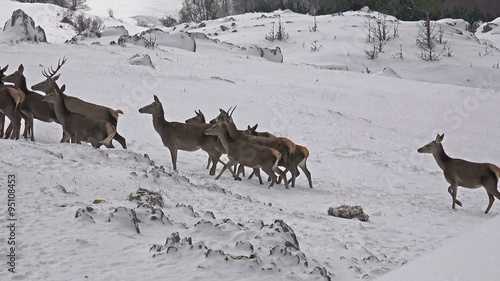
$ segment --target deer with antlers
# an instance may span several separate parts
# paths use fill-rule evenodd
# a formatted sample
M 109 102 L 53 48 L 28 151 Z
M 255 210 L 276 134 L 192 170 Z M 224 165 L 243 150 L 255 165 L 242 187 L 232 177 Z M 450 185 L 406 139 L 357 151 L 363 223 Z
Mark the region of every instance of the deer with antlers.
M 455 209 L 455 205 L 462 206 L 462 203 L 457 198 L 458 186 L 474 189 L 482 186 L 486 189 L 489 200 L 488 206 L 485 212 L 487 214 L 495 201 L 495 197 L 500 200 L 500 193 L 497 188 L 500 175 L 500 168 L 493 164 L 487 163 L 477 163 L 449 157 L 445 152 L 442 143 L 445 134 L 437 135 L 435 140 L 422 147 L 417 150 L 420 153 L 429 153 L 433 155 L 439 167 L 443 170 L 446 181 L 450 184 L 448 191 L 452 197 L 452 208 Z
M 96 119 L 104 120 L 112 124 L 116 130 L 119 115 L 124 113 L 120 110 L 114 110 L 110 108 L 88 102 L 72 96 L 67 95 L 62 93 L 66 105 L 69 111 Z M 40 91 L 49 94 L 55 91 L 54 85 L 57 85 L 56 81 L 59 79 L 60 75 L 56 75 L 57 73 L 65 63 L 67 59 L 63 57 L 62 62 L 60 59 L 55 70 L 52 66 L 48 71 L 43 70 L 42 73 L 46 79 L 46 80 L 32 86 L 32 90 Z M 126 149 L 126 139 L 117 132 L 116 132 L 113 139 L 119 142 L 122 147 Z
M 226 150 L 229 160 L 220 173 L 215 179 L 219 179 L 226 169 L 230 169 L 233 165 L 240 164 L 255 169 L 262 169 L 271 179 L 270 189 L 277 181 L 276 173 L 285 179 L 285 186 L 288 190 L 288 183 L 286 180 L 286 176 L 282 170 L 277 166 L 283 155 L 277 150 L 270 147 L 254 144 L 242 135 L 236 128 L 230 119 L 226 116 L 218 117 L 214 125 L 206 130 L 206 134 L 218 136 Z
M 209 154 L 213 165 L 210 171 L 210 175 L 215 175 L 216 165 L 219 160 L 222 153 L 218 148 L 217 143 L 217 138 L 214 136 L 205 135 L 205 130 L 211 126 L 210 124 L 200 123 L 193 123 L 189 124 L 177 122 L 170 122 L 165 120 L 163 106 L 156 94 L 152 103 L 139 109 L 139 112 L 145 114 L 151 114 L 153 119 L 153 126 L 155 130 L 160 136 L 164 145 L 170 150 L 172 164 L 174 170 L 177 170 L 177 150 L 191 151 L 195 151 L 201 148 L 203 150 Z
M 8 65 L 1 69 L 0 70 L 0 134 L 0 138 L 4 138 L 19 139 L 20 133 L 21 119 L 22 115 L 19 109 L 20 104 L 25 100 L 25 94 L 21 90 L 15 87 L 8 85 L 3 85 L 3 81 L 4 73 L 7 69 Z M 10 123 L 8 128 L 4 133 L 5 116 L 9 117 Z
M 65 86 L 64 84 L 60 89 L 51 77 L 47 77 L 51 83 L 53 83 L 54 92 L 43 97 L 44 100 L 53 104 L 58 119 L 63 129 L 64 133 L 68 135 L 72 143 L 89 142 L 95 148 L 99 148 L 102 144 L 109 148 L 114 148 L 111 142 L 116 132 L 115 127 L 110 123 L 104 120 L 91 118 L 84 115 L 72 112 L 68 110 L 65 104 L 63 93 Z M 67 141 L 63 139 L 62 142 Z

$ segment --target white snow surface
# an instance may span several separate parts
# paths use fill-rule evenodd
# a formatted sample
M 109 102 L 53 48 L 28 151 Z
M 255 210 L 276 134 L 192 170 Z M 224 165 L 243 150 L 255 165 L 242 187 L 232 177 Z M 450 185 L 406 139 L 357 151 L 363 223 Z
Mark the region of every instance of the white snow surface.
M 484 190 L 459 189 L 459 198 L 465 206 L 453 210 L 443 175 L 432 156 L 418 154 L 416 150 L 435 138 L 437 133 L 445 133 L 444 146 L 450 156 L 478 162 L 499 163 L 498 138 L 499 70 L 494 67 L 500 56 L 498 35 L 489 32 L 487 39 L 466 31 L 462 20 L 440 20 L 445 27 L 444 37 L 453 50 L 451 58 L 444 55 L 436 62 L 421 61 L 415 46 L 416 22 L 400 22 L 399 37 L 392 39 L 377 60 L 368 60 L 364 51 L 368 48 L 364 26 L 366 17 L 375 13 L 355 12 L 317 17 L 318 31 L 310 32 L 314 17 L 283 11 L 265 14 L 247 14 L 206 22 L 206 27 L 193 24 L 161 29 L 169 33 L 189 32 L 206 34 L 211 41 L 195 35 L 196 53 L 164 45 L 151 49 L 129 44 L 125 47 L 108 44 L 120 35 L 112 32 L 97 40 L 101 45 L 92 45 L 94 38 L 74 44 L 61 43 L 75 36 L 69 27 L 58 22 L 61 9 L 49 4 L 29 4 L 0 0 L 0 24 L 8 20 L 14 10 L 21 8 L 45 30 L 49 44 L 0 43 L 0 67 L 9 64 L 8 75 L 23 63 L 28 86 L 43 80 L 42 70 L 55 65 L 60 57 L 67 57 L 59 82 L 66 85 L 66 94 L 123 111 L 117 129 L 127 139 L 128 149 L 94 149 L 88 145 L 60 144 L 61 125 L 35 121 L 35 141 L 0 140 L 0 226 L 8 225 L 7 192 L 8 174 L 16 177 L 15 275 L 8 271 L 9 234 L 7 226 L 0 231 L 0 280 L 328 280 L 497 280 L 500 270 L 494 263 L 500 247 L 494 240 L 500 226 L 498 201 L 488 215 L 484 214 L 488 201 Z M 206 152 L 178 152 L 177 171 L 173 171 L 169 153 L 153 128 L 151 116 L 138 113 L 139 108 L 152 102 L 155 94 L 162 101 L 166 120 L 185 121 L 200 108 L 209 120 L 218 114 L 218 109 L 237 105 L 233 118 L 240 129 L 258 122 L 260 130 L 284 136 L 310 149 L 308 164 L 315 188 L 310 189 L 303 174 L 297 180 L 297 187 L 286 190 L 282 184 L 270 188 L 253 180 L 234 181 L 227 173 L 218 181 L 206 171 Z M 104 17 L 107 27 L 123 25 L 131 35 L 146 29 L 130 19 L 148 19 L 153 26 L 155 19 L 178 10 L 182 1 L 92 1 L 86 14 Z M 326 215 L 329 207 L 359 204 L 370 217 L 368 222 L 341 219 Z M 286 42 L 270 42 L 264 39 L 279 13 L 290 36 Z M 269 61 L 251 50 L 256 47 L 282 50 L 283 64 Z M 156 68 L 129 64 L 130 57 L 148 55 Z M 116 19 L 108 18 L 106 10 L 112 8 Z M 403 60 L 394 56 L 403 47 Z M 156 193 L 136 196 L 145 189 Z M 312 42 L 321 48 L 311 51 Z

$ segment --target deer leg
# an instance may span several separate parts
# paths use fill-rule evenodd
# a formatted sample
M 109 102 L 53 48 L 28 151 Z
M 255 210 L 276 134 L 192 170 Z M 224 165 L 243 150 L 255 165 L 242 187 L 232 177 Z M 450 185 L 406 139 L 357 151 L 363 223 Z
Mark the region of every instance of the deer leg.
M 210 165 L 212 161 L 210 154 L 209 155 L 207 164 L 206 169 L 209 169 L 210 167 Z
M 289 189 L 288 184 L 287 177 L 286 179 L 286 174 L 276 165 L 274 166 L 273 167 L 273 171 L 275 172 L 283 178 L 283 181 L 286 189 Z M 273 172 L 274 177 L 276 178 L 276 176 Z M 274 180 L 275 180 L 275 179 L 271 179 Z
M 4 114 L 0 112 L 0 138 L 3 138 L 4 136 L 4 132 L 5 116 Z
M 487 192 L 489 199 L 489 204 L 485 212 L 485 214 L 489 214 L 488 213 L 493 204 L 495 200 L 495 197 L 500 200 L 500 193 L 497 189 L 498 180 L 496 179 L 496 175 L 495 178 L 491 177 L 487 182 L 485 182 L 484 186 Z
M 271 188 L 276 183 L 277 179 L 277 178 L 274 172 L 274 167 L 273 167 L 270 169 L 269 169 L 262 167 L 262 170 L 271 178 L 271 182 L 268 188 Z
M 4 137 L 5 139 L 9 139 L 11 136 L 13 132 L 14 127 L 12 123 L 12 121 L 11 121 L 8 126 L 6 130 L 5 131 Z
M 222 175 L 226 169 L 227 169 L 231 170 L 230 169 L 235 163 L 234 161 L 230 160 L 229 160 L 226 165 L 225 164 L 223 168 L 217 177 L 214 179 L 219 180 Z
M 449 186 L 448 191 L 452 197 L 452 209 L 455 209 L 455 204 L 456 204 L 461 207 L 462 207 L 462 203 L 458 200 L 456 199 L 457 195 L 458 187 L 457 185 L 450 185 L 450 188 Z
M 259 180 L 259 184 L 261 184 L 262 186 L 263 182 L 263 181 L 261 177 L 260 168 L 255 168 L 252 173 L 253 173 L 257 176 Z
M 216 155 L 209 155 L 209 159 L 211 160 L 212 166 L 209 172 L 209 176 L 210 175 L 212 176 L 216 174 L 216 166 L 219 160 L 220 156 L 220 154 L 218 158 Z
M 177 171 L 176 160 L 177 162 L 177 147 L 175 146 L 171 148 L 169 147 L 170 152 L 171 156 L 171 159 L 173 167 L 174 170 Z
M 312 180 L 310 171 L 308 169 L 306 165 L 306 163 L 305 158 L 304 160 L 300 162 L 298 166 L 300 167 L 306 176 L 308 180 L 309 186 L 311 188 L 313 188 Z M 297 171 L 298 173 L 298 170 Z
M 122 136 L 117 132 L 116 132 L 113 138 L 115 140 L 120 143 L 121 147 L 125 149 L 127 148 L 126 143 L 126 141 L 124 137 Z
M 29 132 L 31 137 L 31 141 L 35 141 L 34 136 L 34 114 L 32 113 L 30 113 L 29 118 Z

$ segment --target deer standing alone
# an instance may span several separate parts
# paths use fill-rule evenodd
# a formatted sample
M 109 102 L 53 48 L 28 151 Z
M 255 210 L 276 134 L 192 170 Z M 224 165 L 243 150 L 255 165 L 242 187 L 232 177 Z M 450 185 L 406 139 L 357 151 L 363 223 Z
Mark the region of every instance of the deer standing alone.
M 449 157 L 445 152 L 442 143 L 445 134 L 437 135 L 435 140 L 417 150 L 420 153 L 431 153 L 434 157 L 439 167 L 443 170 L 446 181 L 450 184 L 448 191 L 452 197 L 452 208 L 455 209 L 455 204 L 462 206 L 462 203 L 456 199 L 458 190 L 458 186 L 474 189 L 482 186 L 486 189 L 489 199 L 489 203 L 485 213 L 487 214 L 496 198 L 500 200 L 500 193 L 497 188 L 498 181 L 500 176 L 500 168 L 493 164 L 487 163 L 477 163 Z
M 79 144 L 83 141 L 91 143 L 94 148 L 99 148 L 102 144 L 109 148 L 113 147 L 111 142 L 116 132 L 115 126 L 105 120 L 95 119 L 76 113 L 71 112 L 66 107 L 62 92 L 63 92 L 65 86 L 63 85 L 61 89 L 56 85 L 52 78 L 47 77 L 53 84 L 54 92 L 43 97 L 44 100 L 54 104 L 55 112 L 64 132 L 71 138 L 71 142 Z M 65 143 L 65 140 L 60 141 Z
M 217 138 L 214 136 L 205 135 L 205 130 L 212 125 L 203 123 L 199 124 L 195 123 L 188 124 L 177 122 L 170 122 L 165 120 L 164 116 L 164 112 L 162 104 L 156 95 L 154 95 L 154 102 L 139 109 L 140 113 L 152 115 L 154 129 L 160 136 L 164 145 L 169 149 L 174 170 L 177 170 L 177 150 L 191 151 L 195 151 L 201 148 L 203 150 L 209 154 L 213 165 L 210 171 L 210 175 L 215 175 L 216 165 L 219 160 L 222 153 L 217 148 Z

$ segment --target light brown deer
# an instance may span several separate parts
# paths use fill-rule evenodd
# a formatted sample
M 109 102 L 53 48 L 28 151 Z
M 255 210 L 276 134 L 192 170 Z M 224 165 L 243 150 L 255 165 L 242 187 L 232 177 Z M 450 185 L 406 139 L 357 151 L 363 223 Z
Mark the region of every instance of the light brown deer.
M 23 74 L 24 70 L 24 66 L 21 64 L 18 69 L 18 70 L 11 74 L 2 78 L 2 81 L 12 83 L 18 88 L 24 92 L 26 97 L 24 101 L 20 106 L 21 112 L 27 115 L 24 137 L 30 136 L 32 141 L 34 141 L 34 118 L 46 122 L 55 122 L 59 123 L 53 107 L 48 103 L 46 101 L 42 100 L 43 96 L 35 92 L 28 90 L 26 83 L 26 79 Z
M 44 100 L 54 104 L 55 112 L 64 132 L 71 138 L 71 142 L 79 144 L 82 142 L 89 142 L 95 148 L 99 148 L 102 144 L 109 148 L 113 148 L 112 141 L 114 134 L 115 136 L 116 131 L 115 127 L 110 123 L 104 120 L 91 118 L 80 114 L 69 111 L 66 106 L 63 96 L 64 84 L 60 89 L 51 78 L 47 78 L 54 83 L 54 92 L 43 97 Z M 64 138 L 61 142 L 65 142 Z
M 120 110 L 114 110 L 110 108 L 88 102 L 72 96 L 65 95 L 63 91 L 63 97 L 66 105 L 69 111 L 90 117 L 96 119 L 104 120 L 112 124 L 116 130 L 119 115 L 124 113 Z M 59 59 L 57 68 L 55 70 L 51 67 L 48 71 L 43 70 L 42 74 L 46 77 L 46 80 L 32 86 L 32 90 L 40 91 L 49 94 L 54 92 L 53 84 L 49 78 L 51 78 L 54 82 L 59 79 L 60 75 L 56 75 L 57 73 L 67 60 L 66 58 L 63 58 L 62 63 Z M 127 148 L 125 138 L 116 132 L 113 139 L 119 142 L 121 146 L 125 149 Z
M 497 188 L 498 181 L 500 176 L 500 168 L 493 164 L 487 163 L 477 163 L 449 157 L 445 152 L 442 143 L 445 134 L 437 135 L 435 140 L 417 150 L 420 153 L 431 153 L 434 157 L 439 167 L 443 170 L 446 181 L 450 184 L 448 191 L 452 197 L 452 208 L 455 209 L 455 205 L 463 206 L 462 204 L 457 198 L 458 186 L 474 189 L 483 186 L 487 192 L 489 200 L 489 204 L 485 212 L 487 214 L 496 198 L 500 200 L 500 194 Z
M 241 164 L 254 169 L 261 169 L 272 178 L 271 179 L 270 189 L 277 181 L 276 172 L 285 179 L 285 186 L 288 190 L 288 185 L 285 174 L 278 166 L 278 164 L 281 159 L 281 153 L 275 149 L 268 147 L 254 144 L 245 139 L 240 133 L 234 134 L 230 134 L 227 128 L 227 124 L 228 120 L 223 121 L 219 121 L 206 130 L 206 134 L 218 136 L 226 150 L 229 160 L 220 173 L 215 179 L 219 179 L 225 170 L 228 169 L 237 164 Z
M 291 172 L 292 176 L 290 180 L 289 179 L 289 184 L 293 187 L 295 187 L 295 180 L 300 174 L 297 167 L 300 167 L 308 179 L 309 187 L 313 188 L 312 182 L 311 175 L 310 171 L 308 170 L 306 162 L 309 156 L 309 151 L 307 147 L 296 144 L 294 152 L 289 155 L 288 159 L 290 170 L 288 168 L 284 171 L 285 173 L 289 171 Z M 273 134 L 265 132 L 258 132 L 256 131 L 258 124 L 252 127 L 248 126 L 246 133 L 252 135 L 257 135 L 271 137 L 275 137 Z M 250 179 L 253 175 L 253 172 L 249 177 Z M 280 182 L 280 179 L 277 181 Z
M 217 138 L 214 136 L 205 135 L 205 130 L 212 126 L 209 124 L 195 124 L 197 123 L 188 124 L 177 122 L 169 122 L 164 119 L 164 112 L 162 104 L 156 95 L 155 95 L 152 103 L 139 109 L 139 112 L 145 114 L 151 114 L 153 121 L 153 127 L 160 136 L 164 145 L 169 149 L 174 170 L 177 170 L 177 150 L 191 151 L 195 151 L 201 148 L 210 155 L 213 164 L 209 175 L 215 175 L 216 165 L 219 160 L 221 155 L 221 151 L 217 150 Z
M 4 117 L 4 119 L 6 115 L 10 121 L 9 129 L 5 132 L 5 138 L 19 139 L 20 134 L 21 120 L 21 114 L 19 110 L 20 104 L 25 100 L 25 96 L 24 92 L 12 86 L 2 85 L 0 88 L 0 111 Z

